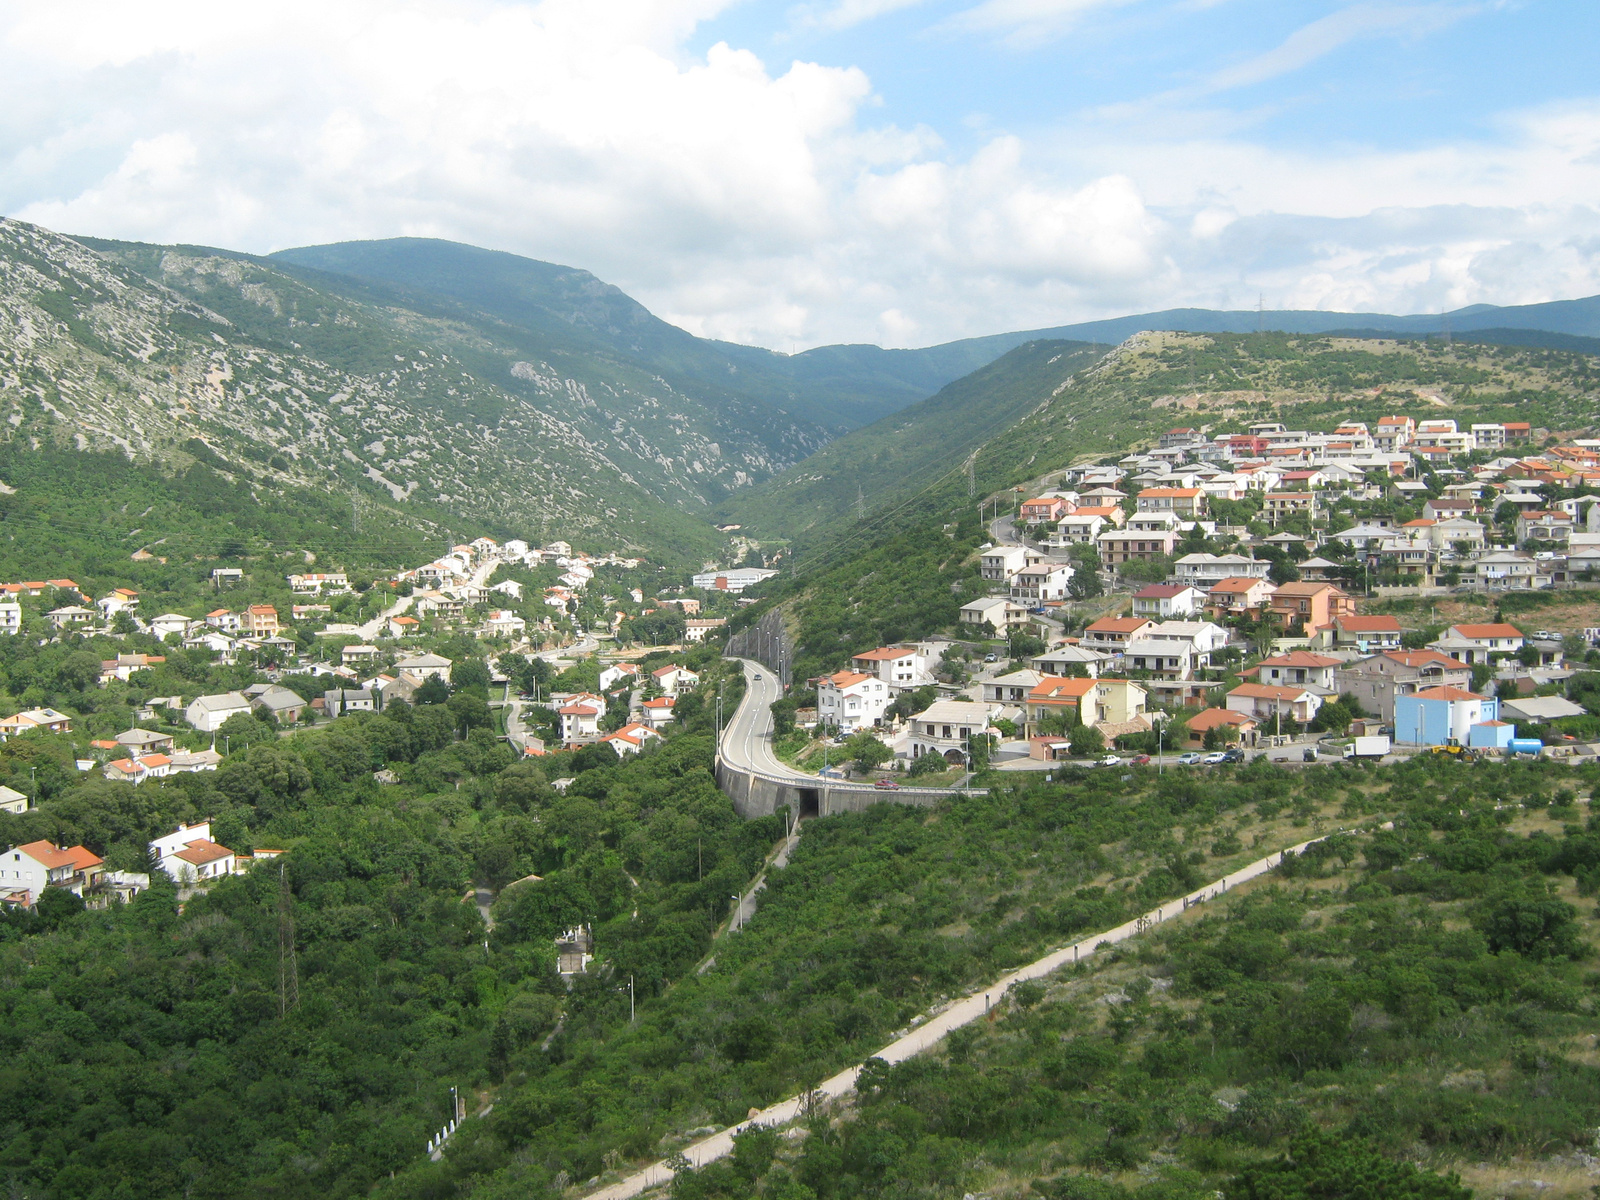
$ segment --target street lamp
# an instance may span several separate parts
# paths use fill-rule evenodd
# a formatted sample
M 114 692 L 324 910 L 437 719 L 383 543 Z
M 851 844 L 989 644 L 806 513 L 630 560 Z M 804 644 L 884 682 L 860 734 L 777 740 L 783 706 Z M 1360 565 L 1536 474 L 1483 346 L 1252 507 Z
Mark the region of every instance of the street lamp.
M 630 1025 L 634 1023 L 635 1019 L 634 975 L 630 974 L 627 990 L 630 998 Z M 623 989 L 619 986 L 616 990 L 620 992 Z
M 729 929 L 730 933 L 738 930 L 738 921 L 741 903 L 741 897 L 737 894 L 733 894 L 729 897 L 733 902 L 735 907 Z

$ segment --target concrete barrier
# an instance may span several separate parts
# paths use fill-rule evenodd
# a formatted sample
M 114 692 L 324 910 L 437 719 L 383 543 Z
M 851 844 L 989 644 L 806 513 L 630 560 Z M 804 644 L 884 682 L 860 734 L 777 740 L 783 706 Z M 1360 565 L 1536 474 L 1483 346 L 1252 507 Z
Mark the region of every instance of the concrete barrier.
M 894 789 L 879 789 L 872 785 L 812 777 L 781 777 L 734 766 L 718 754 L 714 768 L 717 785 L 730 799 L 737 813 L 746 820 L 767 816 L 786 806 L 803 817 L 862 811 L 876 803 L 892 803 L 927 807 L 951 798 L 987 795 L 987 789 L 963 789 L 902 787 Z

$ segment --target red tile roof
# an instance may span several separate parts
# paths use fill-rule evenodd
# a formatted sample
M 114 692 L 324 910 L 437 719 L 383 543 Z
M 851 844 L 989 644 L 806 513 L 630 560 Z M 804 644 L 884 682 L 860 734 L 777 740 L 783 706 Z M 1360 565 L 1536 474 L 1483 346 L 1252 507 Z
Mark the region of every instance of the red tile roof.
M 1507 623 L 1488 623 L 1486 624 L 1465 624 L 1452 626 L 1450 631 L 1465 639 L 1518 638 L 1523 636 L 1522 631 Z
M 1419 691 L 1415 694 L 1417 698 L 1451 701 L 1480 700 L 1484 698 L 1476 693 L 1459 688 L 1450 686 L 1440 686 Z

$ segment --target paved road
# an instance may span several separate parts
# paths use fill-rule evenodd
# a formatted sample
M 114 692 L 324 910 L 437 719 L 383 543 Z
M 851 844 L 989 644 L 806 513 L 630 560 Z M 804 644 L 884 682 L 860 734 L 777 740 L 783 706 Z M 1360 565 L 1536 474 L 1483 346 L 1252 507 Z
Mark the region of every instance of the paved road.
M 363 642 L 369 642 L 376 638 L 383 629 L 389 618 L 403 614 L 411 608 L 414 600 L 413 596 L 398 597 L 395 602 L 370 621 L 358 627 Z
M 873 1055 L 894 1065 L 938 1044 L 953 1030 L 983 1018 L 1016 983 L 1042 978 L 1063 967 L 1091 957 L 1103 946 L 1113 945 L 1137 935 L 1276 867 L 1285 852 L 1279 851 L 1257 860 L 1224 878 L 1117 927 L 1062 948 L 1008 974 L 964 999 L 932 1012 L 926 1022 Z M 731 1154 L 735 1134 L 752 1125 L 780 1126 L 800 1118 L 806 1110 L 806 1098 L 801 1096 L 767 1107 L 745 1121 L 686 1147 L 682 1153 L 695 1168 Z M 646 1190 L 668 1183 L 674 1173 L 663 1160 L 590 1195 L 589 1200 L 628 1200 Z M 816 1090 L 816 1099 L 843 1097 L 853 1089 L 860 1067 L 855 1065 L 822 1082 Z M 1321 837 L 1288 848 L 1297 853 Z
M 770 776 L 816 781 L 816 777 L 792 767 L 777 757 L 772 748 L 772 721 L 769 705 L 781 696 L 781 688 L 774 672 L 753 660 L 738 660 L 743 666 L 747 687 L 746 695 L 725 727 L 721 748 L 723 759 L 737 770 L 751 770 Z

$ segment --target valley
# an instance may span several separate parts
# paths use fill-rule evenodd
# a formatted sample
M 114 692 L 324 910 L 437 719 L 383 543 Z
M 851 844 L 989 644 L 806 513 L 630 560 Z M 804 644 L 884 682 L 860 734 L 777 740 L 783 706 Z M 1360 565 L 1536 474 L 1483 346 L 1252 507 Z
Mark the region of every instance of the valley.
M 1290 330 L 1234 329 L 1261 314 L 1186 312 L 1100 323 L 901 350 L 835 345 L 789 355 L 691 337 L 585 271 L 428 239 L 336 244 L 269 254 L 73 238 L 6 220 L 0 244 L 0 858 L 0 1159 L 12 1193 L 40 1197 L 658 1197 L 662 1200 L 1227 1200 L 1377 1194 L 1432 1200 L 1587 1196 L 1594 1186 L 1596 889 L 1600 889 L 1600 381 L 1586 302 L 1454 315 L 1448 342 L 1417 318 L 1277 313 Z M 731 773 L 784 782 L 753 805 Z

